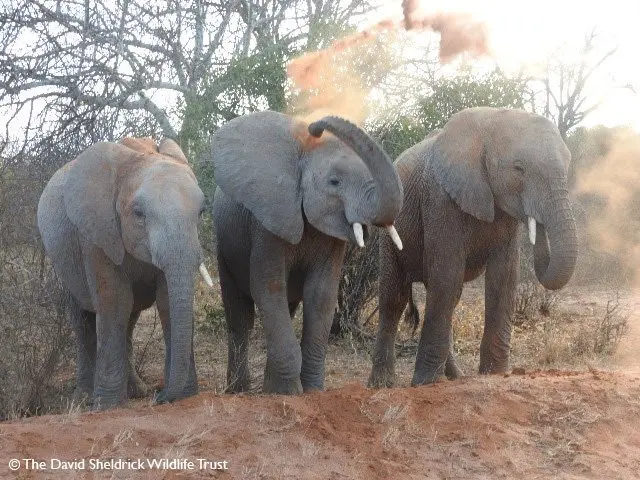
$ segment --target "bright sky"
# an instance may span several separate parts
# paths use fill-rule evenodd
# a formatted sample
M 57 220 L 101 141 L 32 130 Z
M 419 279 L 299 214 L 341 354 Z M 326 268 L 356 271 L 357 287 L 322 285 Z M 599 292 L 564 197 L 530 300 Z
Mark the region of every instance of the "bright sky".
M 594 77 L 588 92 L 588 100 L 600 101 L 600 107 L 585 119 L 583 126 L 602 124 L 611 126 L 628 124 L 640 132 L 640 56 L 637 50 L 640 45 L 640 4 L 629 0 L 609 0 L 605 2 L 565 0 L 537 0 L 533 2 L 524 2 L 513 0 L 421 0 L 422 10 L 426 14 L 438 11 L 467 12 L 479 20 L 483 20 L 488 27 L 490 43 L 499 65 L 506 70 L 517 70 L 524 62 L 530 69 L 565 41 L 577 46 L 574 51 L 578 51 L 585 35 L 595 27 L 600 34 L 596 44 L 602 54 L 617 45 L 618 49 L 602 68 L 598 77 Z M 384 0 L 384 7 L 371 18 L 372 23 L 385 17 L 402 15 L 401 0 Z M 631 84 L 637 93 L 622 87 Z

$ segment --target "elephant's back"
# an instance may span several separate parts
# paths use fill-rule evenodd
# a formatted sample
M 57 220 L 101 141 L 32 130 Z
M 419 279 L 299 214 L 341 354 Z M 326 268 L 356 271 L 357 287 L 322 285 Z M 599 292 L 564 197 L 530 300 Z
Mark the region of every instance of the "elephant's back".
M 55 173 L 45 187 L 39 201 L 37 213 L 38 226 L 45 249 L 52 262 L 54 269 L 66 287 L 79 302 L 84 309 L 91 310 L 91 299 L 88 290 L 77 229 L 69 219 L 66 213 L 63 197 L 67 176 L 68 166 L 64 166 Z

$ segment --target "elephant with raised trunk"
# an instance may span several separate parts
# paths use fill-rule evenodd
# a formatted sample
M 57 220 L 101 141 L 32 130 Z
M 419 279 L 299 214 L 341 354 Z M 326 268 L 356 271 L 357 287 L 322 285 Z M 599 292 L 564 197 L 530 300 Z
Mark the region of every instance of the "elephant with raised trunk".
M 411 282 L 423 282 L 427 292 L 425 315 L 416 358 L 413 385 L 435 382 L 442 373 L 453 379 L 461 374 L 452 352 L 452 315 L 461 295 L 463 283 L 476 278 L 485 271 L 485 325 L 480 351 L 480 373 L 504 372 L 508 369 L 512 320 L 519 265 L 519 226 L 521 222 L 529 225 L 529 237 L 534 246 L 535 271 L 540 284 L 549 289 L 559 289 L 569 281 L 574 270 L 577 254 L 577 234 L 568 196 L 567 177 L 570 154 L 555 125 L 543 117 L 520 110 L 480 107 L 464 110 L 452 116 L 443 129 L 407 150 L 397 160 L 396 165 L 405 193 L 404 204 L 395 224 L 406 245 L 402 251 L 394 251 L 387 238 L 382 238 L 380 247 L 379 324 L 369 385 L 378 387 L 394 385 L 394 346 L 399 319 L 411 295 Z
M 216 229 L 219 274 L 228 330 L 228 390 L 235 392 L 249 389 L 248 352 L 249 331 L 253 326 L 256 305 L 260 309 L 266 335 L 267 355 L 263 387 L 264 392 L 291 394 L 324 388 L 324 364 L 346 242 L 351 241 L 363 247 L 370 225 L 386 227 L 389 236 L 402 248 L 393 224 L 402 204 L 402 187 L 389 157 L 364 131 L 344 119 L 329 116 L 308 125 L 284 114 L 266 111 L 234 119 L 215 132 L 212 144 L 212 154 L 218 186 L 215 192 L 213 212 Z M 301 300 L 304 304 L 302 338 L 298 345 L 291 320 Z
M 124 402 L 128 396 L 143 396 L 148 391 L 132 365 L 131 336 L 140 312 L 156 302 L 165 338 L 165 386 L 156 399 L 160 401 L 173 401 L 196 393 L 198 388 L 193 352 L 193 318 L 194 274 L 199 268 L 209 285 L 213 285 L 203 263 L 197 228 L 203 205 L 204 197 L 181 149 L 173 140 L 165 140 L 158 146 L 150 139 L 126 139 L 121 143 L 96 143 L 55 173 L 44 190 L 38 206 L 38 224 L 45 248 L 57 273 L 72 296 L 72 319 L 77 341 L 77 379 L 76 396 L 93 395 L 93 408 L 106 408 Z

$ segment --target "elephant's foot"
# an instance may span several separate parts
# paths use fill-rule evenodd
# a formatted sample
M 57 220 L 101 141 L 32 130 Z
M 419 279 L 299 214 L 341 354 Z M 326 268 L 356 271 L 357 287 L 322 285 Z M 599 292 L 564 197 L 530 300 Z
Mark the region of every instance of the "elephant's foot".
M 155 405 L 156 404 L 170 403 L 176 401 L 192 396 L 196 395 L 198 392 L 198 385 L 185 387 L 183 391 L 178 394 L 171 392 L 166 388 L 164 388 L 155 394 L 153 401 Z
M 431 370 L 427 369 L 421 370 L 416 369 L 412 379 L 411 386 L 417 386 L 431 384 L 435 383 L 440 380 L 444 373 L 442 368 L 437 368 L 439 369 Z
M 367 385 L 370 388 L 391 388 L 395 386 L 396 382 L 396 375 L 393 369 L 374 368 L 371 373 L 368 380 Z
M 501 356 L 495 356 L 483 355 L 481 354 L 479 370 L 479 374 L 501 374 L 506 373 L 509 369 L 509 356 L 499 355 Z
M 479 370 L 479 374 L 502 374 L 507 373 L 509 369 L 507 364 L 500 364 L 488 363 L 484 364 L 481 362 Z
M 276 394 L 296 395 L 303 393 L 302 383 L 299 374 L 291 378 L 283 378 L 268 371 L 270 370 L 266 367 L 263 384 L 263 393 Z
M 458 365 L 456 360 L 452 353 L 448 357 L 445 367 L 445 375 L 449 380 L 453 380 L 464 377 L 464 373 L 462 369 Z
M 151 390 L 141 378 L 136 373 L 132 373 L 129 377 L 128 382 L 128 387 L 127 389 L 129 398 L 143 398 L 147 396 L 151 393 Z
M 91 409 L 95 411 L 101 411 L 116 407 L 126 403 L 126 399 L 119 395 L 94 394 L 92 401 Z
M 310 379 L 301 376 L 301 381 L 302 387 L 304 392 L 320 391 L 324 391 L 324 371 L 322 375 L 316 376 Z
M 72 401 L 74 405 L 89 405 L 91 402 L 93 392 L 93 388 L 88 386 L 77 386 L 74 391 L 72 397 Z
M 227 377 L 227 386 L 225 389 L 225 393 L 239 393 L 246 392 L 250 391 L 250 380 L 247 368 L 238 368 L 233 370 L 228 370 Z

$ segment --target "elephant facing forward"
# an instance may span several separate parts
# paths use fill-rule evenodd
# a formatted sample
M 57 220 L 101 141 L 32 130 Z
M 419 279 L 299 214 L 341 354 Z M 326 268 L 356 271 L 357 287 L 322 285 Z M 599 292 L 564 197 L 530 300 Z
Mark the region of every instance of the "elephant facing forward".
M 76 396 L 93 395 L 93 408 L 105 408 L 123 402 L 129 396 L 143 396 L 147 390 L 135 371 L 131 357 L 131 335 L 140 312 L 156 302 L 165 338 L 165 388 L 158 396 L 159 401 L 172 401 L 198 392 L 193 350 L 193 313 L 194 275 L 198 267 L 207 281 L 212 283 L 203 264 L 197 228 L 204 197 L 181 149 L 173 140 L 165 140 L 157 147 L 152 140 L 127 138 L 120 144 L 98 142 L 56 172 L 45 187 L 38 206 L 38 224 L 45 248 L 57 273 L 72 296 L 72 317 L 77 343 L 77 379 Z
M 391 161 L 381 148 L 356 126 L 340 118 L 326 117 L 309 125 L 282 114 L 269 111 L 249 115 L 232 120 L 217 131 L 213 138 L 212 153 L 218 187 L 215 192 L 213 212 L 217 238 L 218 266 L 229 337 L 228 380 L 230 392 L 249 389 L 248 352 L 248 335 L 254 321 L 254 305 L 261 311 L 266 335 L 267 355 L 263 388 L 265 392 L 291 394 L 324 388 L 324 364 L 346 242 L 351 241 L 363 246 L 369 225 L 387 226 L 391 238 L 401 247 L 393 223 L 402 205 L 402 187 Z M 296 339 L 291 318 L 302 299 L 304 303 L 301 345 Z
M 549 289 L 559 289 L 569 281 L 574 270 L 577 254 L 577 234 L 568 196 L 567 177 L 570 154 L 555 125 L 543 117 L 519 110 L 481 107 L 464 110 L 454 115 L 442 129 L 404 152 L 395 163 L 404 188 L 404 204 L 395 224 L 405 243 L 403 251 L 394 251 L 387 238 L 382 238 L 380 248 L 379 325 L 369 386 L 392 386 L 395 380 L 394 346 L 398 323 L 404 308 L 410 298 L 412 282 L 423 282 L 427 292 L 425 316 L 418 348 L 412 385 L 433 383 L 443 372 L 450 378 L 460 375 L 452 350 L 452 314 L 459 300 L 464 282 L 472 280 L 485 272 L 485 325 L 480 351 L 480 373 L 504 372 L 508 368 L 512 319 L 519 266 L 519 221 L 529 225 L 529 237 L 534 246 L 535 273 L 542 285 Z

